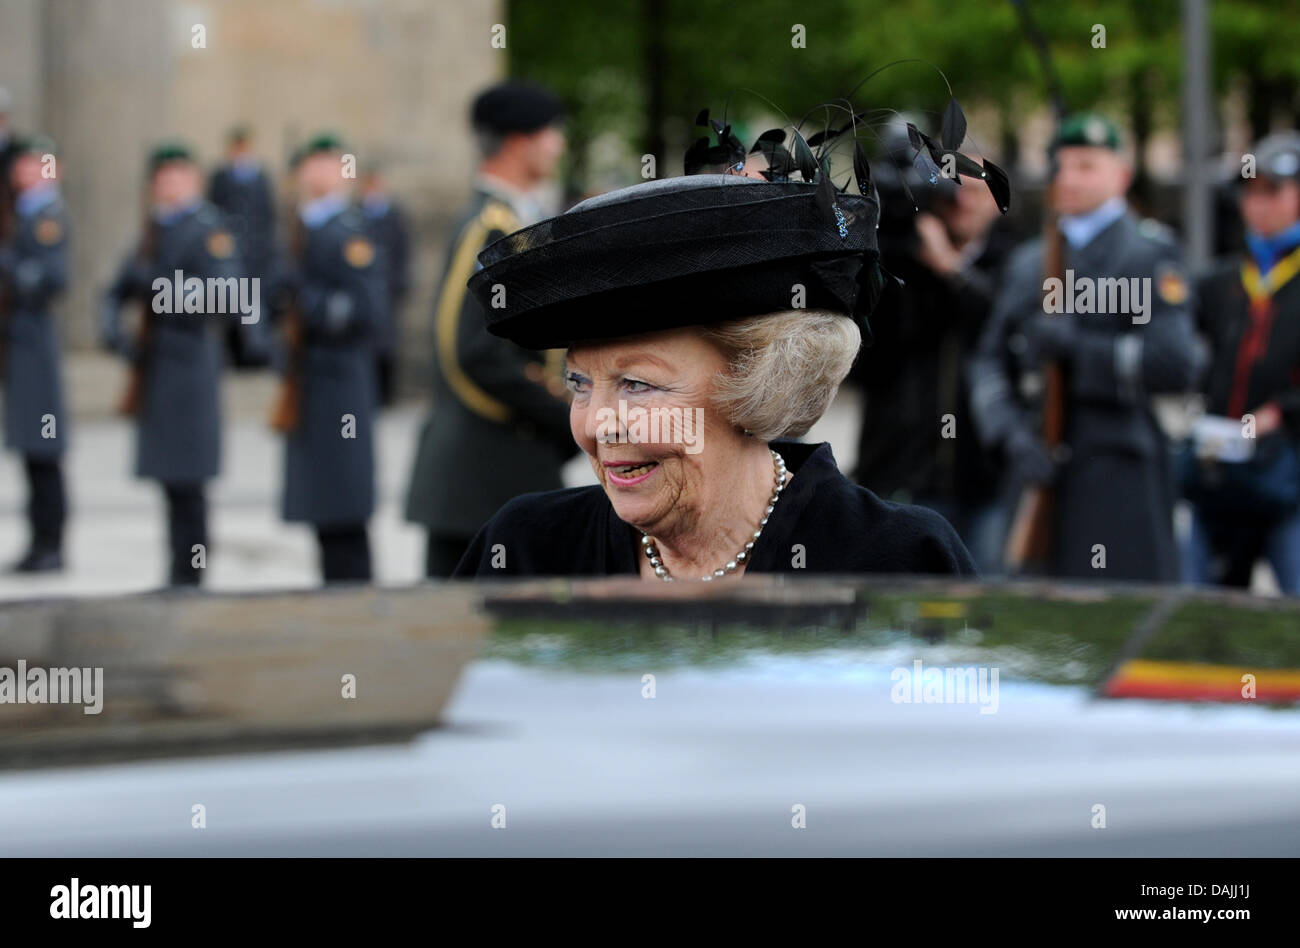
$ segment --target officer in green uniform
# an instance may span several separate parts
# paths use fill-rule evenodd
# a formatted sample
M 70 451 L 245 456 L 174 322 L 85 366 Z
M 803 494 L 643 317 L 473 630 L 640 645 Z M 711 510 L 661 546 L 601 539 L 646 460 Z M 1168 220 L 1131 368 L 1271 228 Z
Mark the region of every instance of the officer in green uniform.
M 41 572 L 61 569 L 66 500 L 61 464 L 68 442 L 68 422 L 60 371 L 58 341 L 50 303 L 68 284 L 68 228 L 65 208 L 56 181 L 47 171 L 56 167 L 54 142 L 40 137 L 13 141 L 8 167 L 9 181 L 14 195 L 9 235 L 0 247 L 0 374 L 3 378 L 5 445 L 23 456 L 29 485 L 30 547 L 13 569 L 17 572 Z
M 559 100 L 546 89 L 510 80 L 487 89 L 472 103 L 471 118 L 481 155 L 471 200 L 456 224 L 434 310 L 435 350 L 434 411 L 422 429 L 406 508 L 407 518 L 428 528 L 426 575 L 449 576 L 478 530 L 506 502 L 519 494 L 561 488 L 561 466 L 575 451 L 557 355 L 529 350 L 489 334 L 480 305 L 466 291 L 466 282 L 477 268 L 476 256 L 488 243 L 547 216 L 531 192 L 553 175 L 565 141 L 557 124 L 563 114 Z
M 1195 383 L 1200 361 L 1193 331 L 1188 288 L 1176 244 L 1164 226 L 1134 217 L 1124 198 L 1132 172 L 1122 154 L 1118 129 L 1100 115 L 1080 114 L 1062 121 L 1052 147 L 1054 200 L 1062 239 L 1063 274 L 1058 285 L 1048 285 L 1044 271 L 1044 240 L 1035 238 L 1012 253 L 994 308 L 970 367 L 971 409 L 983 443 L 1002 454 L 1019 483 L 1054 483 L 1055 494 L 1049 574 L 1073 578 L 1175 581 L 1179 563 L 1172 528 L 1173 480 L 1166 438 L 1152 411 L 1152 395 L 1185 391 Z M 1033 386 L 1045 361 L 1061 366 L 1064 382 L 1064 442 L 1053 455 L 1045 447 L 1032 420 Z

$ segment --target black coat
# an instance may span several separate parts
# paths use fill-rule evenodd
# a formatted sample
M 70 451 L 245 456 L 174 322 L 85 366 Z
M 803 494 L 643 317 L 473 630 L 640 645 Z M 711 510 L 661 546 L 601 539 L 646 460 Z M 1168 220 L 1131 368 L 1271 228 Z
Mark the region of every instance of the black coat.
M 753 549 L 747 572 L 878 573 L 975 575 L 973 559 L 947 521 L 929 509 L 889 503 L 841 475 L 828 444 L 779 442 L 773 444 L 794 474 Z M 617 517 L 601 486 L 592 486 L 525 495 L 510 502 L 479 532 L 455 572 L 457 577 L 556 576 L 636 574 L 642 562 L 641 533 Z M 504 552 L 505 567 L 495 569 L 493 563 Z M 802 545 L 802 568 L 794 565 Z
M 1263 333 L 1262 344 L 1251 361 L 1242 367 L 1240 391 L 1234 392 L 1238 384 L 1238 361 L 1246 331 L 1251 327 L 1250 302 L 1243 280 L 1243 260 L 1237 257 L 1220 262 L 1198 284 L 1197 325 L 1209 344 L 1211 362 L 1203 383 L 1207 413 L 1238 418 L 1270 401 L 1278 403 L 1286 429 L 1293 439 L 1300 440 L 1300 280 L 1295 273 L 1300 263 L 1300 249 L 1288 263 L 1286 256 L 1274 269 L 1274 280 L 1283 268 L 1292 275 L 1273 290 L 1267 333 Z
M 0 282 L 4 283 L 2 293 L 8 300 L 8 313 L 4 319 L 3 364 L 5 446 L 30 457 L 49 458 L 59 457 L 67 446 L 69 424 L 60 374 L 60 362 L 55 322 L 49 308 L 50 301 L 64 290 L 68 281 L 68 228 L 64 204 L 58 196 L 29 215 L 15 215 L 13 239 L 0 250 Z M 46 424 L 51 415 L 54 424 Z
M 375 339 L 375 351 L 384 354 L 391 354 L 396 350 L 400 336 L 400 320 L 402 307 L 409 288 L 409 234 L 404 216 L 395 203 L 390 202 L 381 214 L 372 215 L 362 206 L 360 210 L 366 229 L 375 243 L 381 250 L 385 265 L 386 296 L 387 308 Z
M 518 227 L 513 213 L 500 199 L 478 190 L 456 231 L 435 305 L 435 346 L 434 411 L 421 432 L 406 509 L 407 519 L 425 525 L 433 535 L 467 541 L 507 501 L 520 494 L 560 487 L 562 463 L 576 451 L 570 428 L 567 398 L 547 390 L 547 356 L 488 334 L 484 313 L 465 287 L 481 248 Z
M 179 270 L 185 279 L 238 279 L 244 272 L 235 241 L 218 210 L 204 201 L 172 221 L 152 224 L 152 255 L 144 259 L 136 252 L 126 259 L 106 294 L 100 327 L 110 345 L 125 342 L 123 353 L 144 360 L 143 396 L 137 415 L 136 475 L 174 484 L 197 484 L 220 474 L 221 441 L 220 382 L 223 360 L 219 333 L 233 320 L 246 328 L 238 313 L 158 313 L 151 316 L 152 325 L 144 351 L 138 351 L 120 335 L 120 308 L 129 301 L 143 304 L 150 311 L 156 297 L 155 280 L 165 279 L 170 286 Z
M 991 230 L 984 248 L 968 267 L 950 276 L 940 276 L 920 261 L 910 246 L 883 254 L 882 263 L 891 274 L 904 282 L 870 318 L 874 344 L 863 349 L 851 376 L 861 384 L 865 397 L 855 480 L 882 496 L 904 502 L 919 500 L 982 504 L 996 497 L 1000 473 L 979 439 L 970 414 L 964 367 L 976 347 L 991 310 L 1000 271 L 1014 244 L 1009 233 L 999 225 Z M 952 415 L 955 437 L 944 438 L 944 415 Z
M 1075 578 L 1164 581 L 1177 579 L 1177 558 L 1172 529 L 1173 488 L 1167 440 L 1152 411 L 1151 395 L 1189 390 L 1194 384 L 1199 365 L 1186 282 L 1179 269 L 1179 251 L 1166 229 L 1125 214 L 1078 251 L 1065 245 L 1065 265 L 1077 278 L 1151 278 L 1150 310 L 1148 322 L 1136 325 L 1130 316 L 1099 314 L 1056 316 L 1075 321 L 1081 336 L 1066 368 L 1065 443 L 1071 453 L 1056 482 L 1052 574 Z M 1016 426 L 1034 426 L 1031 401 L 1022 395 L 1021 381 L 1038 367 L 1025 347 L 1025 326 L 1043 313 L 1043 243 L 1037 238 L 1017 249 L 1008 263 L 994 310 L 970 368 L 972 409 L 984 442 L 996 450 Z M 1106 570 L 1092 568 L 1096 543 L 1106 547 Z
M 282 515 L 286 521 L 305 521 L 319 526 L 360 524 L 368 520 L 375 506 L 374 428 L 378 396 L 374 360 L 374 338 L 385 308 L 382 252 L 366 234 L 358 213 L 349 207 L 315 228 L 306 228 L 297 278 L 299 311 L 305 328 L 305 343 L 301 352 L 301 412 L 298 425 L 286 438 Z

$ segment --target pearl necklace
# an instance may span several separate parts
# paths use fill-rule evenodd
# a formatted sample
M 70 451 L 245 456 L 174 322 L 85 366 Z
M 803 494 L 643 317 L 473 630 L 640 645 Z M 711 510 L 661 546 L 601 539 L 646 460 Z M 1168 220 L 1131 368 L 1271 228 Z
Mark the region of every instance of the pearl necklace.
M 769 448 L 774 460 L 775 478 L 773 492 L 766 505 L 764 513 L 750 539 L 734 558 L 710 574 L 704 575 L 701 580 L 707 582 L 736 572 L 740 565 L 749 559 L 754 544 L 759 538 L 786 484 L 787 476 L 785 462 L 779 453 Z M 666 582 L 671 582 L 675 580 L 662 560 L 652 537 L 643 531 L 641 542 L 644 551 L 656 576 Z

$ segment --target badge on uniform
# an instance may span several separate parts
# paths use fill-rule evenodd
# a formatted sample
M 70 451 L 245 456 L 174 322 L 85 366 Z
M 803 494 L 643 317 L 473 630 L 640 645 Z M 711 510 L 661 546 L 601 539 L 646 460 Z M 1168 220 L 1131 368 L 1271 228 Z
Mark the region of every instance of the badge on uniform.
M 206 242 L 207 249 L 213 258 L 222 259 L 230 258 L 234 251 L 234 241 L 230 234 L 224 231 L 217 230 L 210 233 Z
M 35 237 L 42 245 L 51 246 L 59 242 L 63 235 L 62 226 L 58 220 L 51 218 L 45 218 L 38 222 L 35 228 Z
M 358 236 L 348 240 L 344 246 L 343 253 L 345 259 L 352 267 L 363 268 L 367 266 L 373 261 L 375 254 L 373 244 L 366 238 Z
M 1174 265 L 1166 263 L 1161 265 L 1157 270 L 1155 280 L 1156 290 L 1161 300 L 1170 305 L 1175 306 L 1183 304 L 1188 299 L 1188 284 L 1180 269 Z

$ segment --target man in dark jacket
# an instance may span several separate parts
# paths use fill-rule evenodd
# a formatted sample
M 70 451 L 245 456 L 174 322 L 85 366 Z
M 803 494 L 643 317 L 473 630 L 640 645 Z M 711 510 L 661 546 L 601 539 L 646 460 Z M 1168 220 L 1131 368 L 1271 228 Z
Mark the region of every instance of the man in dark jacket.
M 1300 134 L 1293 131 L 1267 136 L 1252 149 L 1253 174 L 1243 174 L 1238 200 L 1246 230 L 1247 254 L 1219 261 L 1198 286 L 1198 323 L 1213 356 L 1203 385 L 1208 415 L 1232 420 L 1227 427 L 1246 439 L 1260 459 L 1295 453 L 1300 442 L 1300 264 Z M 1237 496 L 1224 497 L 1219 489 L 1193 499 L 1194 512 L 1186 559 L 1187 578 L 1194 582 L 1248 587 L 1256 560 L 1267 559 L 1283 592 L 1300 595 L 1300 507 L 1282 511 L 1249 501 L 1241 489 L 1228 489 Z
M 172 585 L 199 585 L 208 554 L 206 482 L 219 474 L 221 451 L 220 379 L 222 367 L 221 338 L 229 321 L 247 330 L 261 320 L 259 286 L 239 279 L 243 273 L 235 240 L 219 211 L 203 199 L 203 176 L 188 147 L 165 143 L 151 153 L 148 166 L 149 209 L 138 248 L 126 259 L 105 296 L 100 322 L 101 342 L 133 361 L 132 381 L 120 410 L 137 418 L 136 475 L 161 482 L 168 502 L 170 579 Z M 133 337 L 122 327 L 121 309 L 129 300 L 140 305 L 140 324 Z
M 226 161 L 212 174 L 208 187 L 208 198 L 223 214 L 235 238 L 245 270 L 244 277 L 259 278 L 265 287 L 270 276 L 275 211 L 272 187 L 268 176 L 253 154 L 251 131 L 241 126 L 229 133 Z M 235 367 L 257 367 L 265 364 L 270 342 L 264 337 L 270 323 L 261 322 L 243 330 L 236 324 L 229 325 L 226 343 Z M 253 334 L 262 336 L 251 350 L 244 345 L 244 339 Z
M 388 190 L 383 175 L 377 166 L 371 165 L 362 176 L 359 208 L 368 233 L 381 251 L 385 261 L 386 293 L 386 309 L 375 339 L 376 366 L 381 402 L 386 405 L 391 404 L 395 393 L 396 354 L 401 336 L 401 317 L 409 285 L 409 238 L 405 215 Z
M 886 499 L 932 507 L 952 523 L 976 559 L 982 572 L 996 572 L 1000 565 L 998 470 L 978 439 L 969 407 L 964 369 L 989 315 L 1002 266 L 1014 243 L 999 219 L 999 209 L 986 187 L 962 186 L 941 178 L 930 210 L 914 217 L 910 199 L 906 202 L 903 231 L 896 235 L 881 228 L 882 264 L 902 282 L 891 307 L 879 309 L 872 319 L 873 345 L 863 349 L 854 371 L 865 391 L 856 480 Z
M 30 545 L 27 553 L 14 567 L 15 572 L 41 572 L 61 569 L 66 500 L 61 464 L 68 442 L 68 421 L 61 377 L 57 334 L 49 303 L 68 285 L 68 226 L 65 208 L 56 181 L 55 145 L 47 139 L 33 138 L 13 142 L 8 168 L 10 189 L 14 197 L 9 234 L 0 247 L 0 374 L 3 378 L 5 445 L 23 455 L 29 486 Z
M 492 241 L 546 216 L 531 192 L 553 175 L 565 141 L 557 123 L 562 115 L 561 102 L 547 90 L 519 82 L 506 82 L 490 88 L 475 98 L 471 116 L 482 154 L 471 202 L 458 220 L 435 304 L 435 349 L 434 411 L 421 433 L 407 506 L 407 518 L 428 528 L 427 576 L 450 576 L 477 531 L 504 503 L 519 494 L 562 487 L 560 469 L 575 450 L 558 360 L 490 335 L 480 305 L 466 291 L 466 281 L 477 268 L 476 255 Z
M 1098 115 L 1079 115 L 1062 122 L 1053 146 L 1053 188 L 1063 241 L 1064 277 L 1045 281 L 1043 240 L 1035 239 L 1017 249 L 1009 261 L 993 312 L 971 367 L 971 406 L 985 444 L 1003 453 L 1018 484 L 1054 482 L 1055 498 L 1049 574 L 1063 577 L 1158 581 L 1175 581 L 1178 572 L 1172 525 L 1173 488 L 1166 438 L 1152 411 L 1151 396 L 1191 388 L 1199 371 L 1187 283 L 1180 266 L 1178 249 L 1165 227 L 1132 216 L 1124 197 L 1131 175 L 1114 125 Z M 1034 428 L 1030 411 L 1043 362 L 1059 363 L 1065 376 L 1065 445 L 1052 457 Z
M 321 573 L 325 583 L 369 581 L 373 575 L 367 523 L 375 507 L 375 429 L 377 398 L 373 344 L 385 310 L 384 262 L 379 248 L 367 234 L 361 216 L 351 204 L 350 179 L 345 173 L 353 158 L 335 136 L 323 133 L 308 141 L 293 157 L 298 199 L 290 272 L 283 282 L 292 306 L 286 318 L 286 392 L 293 392 L 274 422 L 286 435 L 282 515 L 286 521 L 313 524 L 319 541 Z

